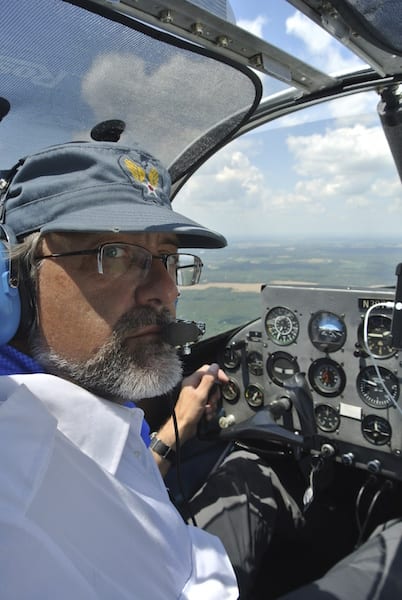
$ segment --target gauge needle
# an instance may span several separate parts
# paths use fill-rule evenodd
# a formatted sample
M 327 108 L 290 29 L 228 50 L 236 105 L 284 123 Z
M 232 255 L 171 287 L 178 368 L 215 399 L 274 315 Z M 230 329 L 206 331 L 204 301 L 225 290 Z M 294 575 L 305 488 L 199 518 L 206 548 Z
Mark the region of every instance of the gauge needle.
M 362 383 L 363 382 L 372 387 L 377 387 L 378 385 L 378 383 L 374 382 L 376 381 L 366 379 L 362 379 Z
M 382 338 L 390 336 L 391 332 L 392 331 L 385 331 L 381 333 L 374 333 L 372 332 L 367 335 L 371 338 Z

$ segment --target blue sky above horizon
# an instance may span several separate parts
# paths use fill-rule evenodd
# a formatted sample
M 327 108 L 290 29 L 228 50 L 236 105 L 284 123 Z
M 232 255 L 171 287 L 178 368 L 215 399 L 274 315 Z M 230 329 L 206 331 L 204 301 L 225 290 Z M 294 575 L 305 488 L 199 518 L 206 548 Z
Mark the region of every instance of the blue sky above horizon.
M 174 202 L 175 209 L 223 233 L 230 241 L 250 235 L 259 238 L 282 235 L 353 236 L 357 237 L 390 235 L 402 238 L 402 213 L 401 184 L 381 127 L 376 108 L 379 98 L 375 93 L 356 95 L 296 113 L 257 130 L 228 145 L 202 167 L 181 190 Z M 284 0 L 230 0 L 238 25 L 297 56 L 318 68 L 334 74 L 363 66 L 362 62 Z M 264 96 L 277 91 L 269 78 L 263 76 Z

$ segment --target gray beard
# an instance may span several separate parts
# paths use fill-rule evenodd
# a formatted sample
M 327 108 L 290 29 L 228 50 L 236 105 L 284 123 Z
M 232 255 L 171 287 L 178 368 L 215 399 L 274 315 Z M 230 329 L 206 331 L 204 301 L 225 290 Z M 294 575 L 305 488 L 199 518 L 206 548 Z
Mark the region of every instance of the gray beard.
M 136 402 L 142 399 L 167 394 L 178 384 L 182 377 L 182 369 L 181 362 L 172 346 L 162 340 L 153 342 L 146 341 L 139 337 L 135 348 L 128 349 L 123 343 L 128 330 L 131 335 L 145 326 L 156 325 L 163 327 L 172 320 L 169 312 L 158 313 L 150 308 L 136 308 L 119 319 L 114 328 L 110 339 L 104 343 L 94 355 L 85 361 L 77 362 L 64 358 L 49 347 L 37 331 L 33 336 L 31 342 L 33 356 L 48 372 L 69 380 L 98 395 L 121 403 L 132 401 Z

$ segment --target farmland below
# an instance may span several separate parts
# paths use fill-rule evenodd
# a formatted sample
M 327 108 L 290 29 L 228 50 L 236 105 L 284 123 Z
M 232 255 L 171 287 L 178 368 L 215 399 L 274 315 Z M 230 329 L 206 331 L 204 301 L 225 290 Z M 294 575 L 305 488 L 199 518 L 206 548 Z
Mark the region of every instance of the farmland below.
M 263 241 L 249 242 L 237 241 L 220 250 L 194 250 L 201 258 L 204 264 L 200 285 L 182 289 L 178 309 L 178 318 L 207 322 L 207 336 L 211 336 L 259 317 L 261 313 L 260 289 L 262 284 L 296 285 L 361 288 L 372 287 L 395 286 L 395 270 L 398 263 L 402 262 L 402 240 L 375 241 L 346 239 L 348 240 L 304 240 L 288 242 L 268 243 Z

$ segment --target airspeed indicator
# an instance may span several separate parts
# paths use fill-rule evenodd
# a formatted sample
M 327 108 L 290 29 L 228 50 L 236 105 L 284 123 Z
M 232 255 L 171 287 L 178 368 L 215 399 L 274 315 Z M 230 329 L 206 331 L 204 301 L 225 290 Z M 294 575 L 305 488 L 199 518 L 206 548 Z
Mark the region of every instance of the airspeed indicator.
M 280 306 L 272 309 L 268 312 L 265 318 L 265 329 L 268 337 L 271 341 L 280 346 L 286 346 L 295 342 L 299 333 L 299 322 L 295 314 L 285 307 Z

